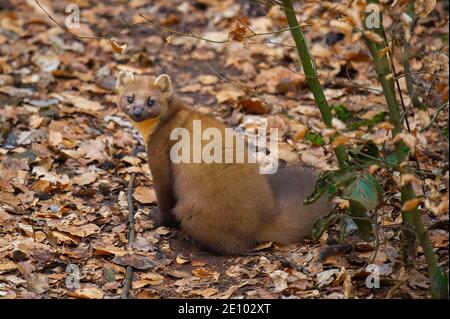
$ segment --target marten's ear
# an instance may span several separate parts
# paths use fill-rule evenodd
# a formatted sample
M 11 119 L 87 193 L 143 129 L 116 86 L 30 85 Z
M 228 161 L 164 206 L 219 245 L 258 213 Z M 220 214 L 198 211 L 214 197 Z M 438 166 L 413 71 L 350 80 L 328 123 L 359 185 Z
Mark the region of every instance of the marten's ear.
M 172 82 L 170 76 L 166 74 L 161 74 L 163 75 L 158 76 L 154 82 L 154 86 L 155 86 L 159 89 L 161 93 L 165 98 L 169 98 L 172 94 L 173 93 L 173 89 Z
M 126 86 L 126 84 L 133 80 L 134 80 L 134 75 L 132 72 L 128 71 L 121 71 L 119 74 L 119 75 L 116 82 L 116 90 L 119 91 Z

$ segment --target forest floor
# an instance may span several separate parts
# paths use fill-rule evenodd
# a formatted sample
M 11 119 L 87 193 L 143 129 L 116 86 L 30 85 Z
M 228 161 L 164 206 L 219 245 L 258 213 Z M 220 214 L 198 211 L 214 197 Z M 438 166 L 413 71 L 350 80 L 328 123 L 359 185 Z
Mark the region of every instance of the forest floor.
M 149 217 L 156 200 L 142 140 L 116 106 L 114 89 L 116 76 L 122 70 L 131 70 L 138 74 L 170 74 L 179 95 L 197 110 L 220 117 L 228 124 L 249 131 L 266 126 L 279 128 L 284 134 L 279 147 L 280 158 L 288 163 L 302 162 L 322 170 L 337 168 L 327 132 L 300 68 L 290 32 L 246 38 L 244 42 L 213 43 L 195 37 L 226 41 L 230 33 L 238 41 L 240 36 L 286 28 L 286 19 L 278 6 L 266 5 L 271 1 L 199 0 L 70 1 L 80 7 L 81 26 L 69 30 L 78 35 L 96 36 L 112 34 L 126 23 L 143 22 L 140 13 L 160 26 L 148 24 L 131 27 L 112 39 L 80 39 L 62 30 L 41 10 L 34 0 L 5 0 L 0 5 L 0 298 L 120 298 L 127 264 L 136 267 L 131 293 L 138 298 L 429 298 L 426 261 L 419 247 L 414 270 L 405 270 L 401 263 L 400 248 L 401 217 L 398 186 L 399 178 L 386 169 L 378 168 L 386 201 L 377 211 L 379 236 L 377 242 L 366 242 L 358 238 L 350 225 L 346 241 L 354 247 L 350 253 L 332 255 L 320 261 L 319 254 L 326 241 L 339 236 L 339 223 L 332 226 L 316 244 L 310 241 L 288 246 L 268 242 L 246 255 L 219 256 L 203 251 L 178 230 L 155 226 Z M 426 108 L 411 108 L 403 76 L 399 82 L 409 111 L 407 116 L 416 148 L 415 156 L 421 165 L 425 198 L 434 200 L 435 213 L 421 209 L 440 266 L 448 273 L 448 197 L 448 104 L 424 132 L 437 110 L 448 98 L 448 12 L 440 1 L 434 11 L 420 21 L 412 40 L 412 62 L 418 94 Z M 331 28 L 329 22 L 337 17 L 322 8 L 319 1 L 301 5 L 299 13 L 327 97 L 331 105 L 345 105 L 354 123 L 364 123 L 350 130 L 350 121 L 340 120 L 335 123 L 347 138 L 347 145 L 356 145 L 372 139 L 380 149 L 393 147 L 386 115 L 376 116 L 388 109 L 364 42 L 353 35 Z M 128 219 L 127 189 L 132 175 L 136 177 L 133 193 L 137 236 L 132 249 L 127 249 Z M 58 21 L 65 23 L 67 1 L 42 1 L 41 5 Z M 367 288 L 368 264 L 379 265 L 380 288 Z M 284 121 L 268 104 L 281 108 L 296 120 Z M 180 31 L 194 36 L 173 35 L 162 28 Z M 414 181 L 415 191 L 424 194 L 418 178 Z M 386 14 L 385 23 L 390 29 L 394 21 Z M 139 143 L 137 156 L 131 155 L 135 143 Z M 396 60 L 397 73 L 403 72 L 402 64 Z

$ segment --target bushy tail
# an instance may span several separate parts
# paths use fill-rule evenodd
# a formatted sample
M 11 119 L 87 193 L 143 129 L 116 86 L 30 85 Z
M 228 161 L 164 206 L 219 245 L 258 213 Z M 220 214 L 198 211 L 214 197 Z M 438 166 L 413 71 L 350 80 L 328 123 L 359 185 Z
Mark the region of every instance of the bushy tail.
M 312 226 L 315 221 L 329 212 L 331 208 L 331 205 L 324 196 L 314 203 L 310 205 L 303 205 L 304 199 L 313 192 L 318 175 L 313 168 L 304 166 L 290 166 L 279 169 L 275 174 L 267 175 L 268 180 L 271 186 L 276 202 L 276 214 L 272 221 L 265 225 L 259 234 L 258 238 L 258 242 L 273 241 L 285 244 L 299 242 L 302 238 L 311 237 L 312 231 Z

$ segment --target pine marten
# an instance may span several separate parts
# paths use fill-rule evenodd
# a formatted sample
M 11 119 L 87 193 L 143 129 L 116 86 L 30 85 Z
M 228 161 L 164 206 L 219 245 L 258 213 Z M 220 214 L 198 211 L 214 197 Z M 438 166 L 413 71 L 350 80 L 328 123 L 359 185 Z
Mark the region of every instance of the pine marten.
M 300 166 L 288 166 L 268 175 L 260 174 L 258 164 L 249 162 L 239 163 L 190 163 L 174 163 L 170 157 L 171 147 L 177 142 L 169 137 L 175 128 L 185 128 L 192 136 L 194 120 L 201 120 L 202 133 L 208 128 L 216 128 L 223 132 L 226 126 L 215 118 L 192 110 L 174 94 L 171 78 L 166 73 L 155 78 L 150 76 L 135 76 L 130 72 L 121 72 L 117 80 L 118 107 L 126 114 L 145 140 L 147 145 L 149 166 L 152 173 L 159 209 L 156 219 L 159 225 L 178 225 L 203 247 L 219 253 L 234 253 L 245 252 L 259 243 L 271 241 L 287 244 L 297 242 L 310 235 L 314 221 L 328 212 L 331 205 L 323 198 L 311 205 L 303 206 L 303 201 L 313 190 L 318 175 L 312 168 Z M 201 147 L 207 143 L 203 140 Z

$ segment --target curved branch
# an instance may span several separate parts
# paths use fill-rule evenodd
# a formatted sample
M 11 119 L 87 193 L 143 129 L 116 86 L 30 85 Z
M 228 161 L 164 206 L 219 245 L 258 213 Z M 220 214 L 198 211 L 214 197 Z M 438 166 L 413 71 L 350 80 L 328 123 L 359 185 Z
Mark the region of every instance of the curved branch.
M 125 21 L 125 25 L 121 27 L 114 32 L 106 35 L 100 36 L 92 36 L 80 35 L 75 33 L 68 28 L 63 24 L 55 19 L 41 3 L 37 0 L 34 0 L 38 6 L 47 16 L 51 20 L 64 31 L 79 39 L 88 39 L 93 40 L 110 39 L 117 36 L 124 31 L 132 28 L 138 26 L 148 24 L 158 29 L 174 35 L 189 37 L 208 42 L 220 44 L 230 42 L 229 38 L 221 40 L 216 40 L 205 38 L 191 32 L 184 32 L 164 27 L 152 21 L 146 17 L 141 13 L 138 14 L 144 21 L 139 22 L 130 24 Z M 298 26 L 291 28 L 287 28 L 269 32 L 253 33 L 249 35 L 243 36 L 244 40 L 259 36 L 264 36 L 282 33 L 293 29 L 305 27 L 310 25 L 303 24 L 305 25 Z

